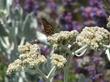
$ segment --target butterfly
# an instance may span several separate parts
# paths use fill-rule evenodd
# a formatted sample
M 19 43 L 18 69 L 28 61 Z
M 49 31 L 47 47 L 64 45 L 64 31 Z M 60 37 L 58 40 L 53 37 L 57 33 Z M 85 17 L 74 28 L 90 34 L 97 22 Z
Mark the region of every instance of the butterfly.
M 46 18 L 41 18 L 41 22 L 43 29 L 44 34 L 48 35 L 46 36 L 54 34 L 55 30 L 55 27 L 51 24 L 48 22 Z
M 37 31 L 36 35 L 37 33 L 37 40 L 34 40 L 30 42 L 33 43 L 41 43 L 48 44 L 47 40 L 47 36 L 54 34 L 55 30 L 55 28 L 51 23 L 50 25 L 50 21 L 49 23 L 46 18 L 42 17 L 40 18 L 41 28 L 42 32 Z
M 51 36 L 53 34 L 58 32 L 60 32 L 60 26 L 53 21 L 52 19 L 49 19 L 45 17 L 41 17 L 39 20 L 40 20 L 40 23 L 41 23 L 41 29 L 42 29 L 42 32 L 37 31 L 37 40 L 34 41 L 32 41 L 32 43 L 39 43 L 40 42 L 40 43 L 43 43 L 45 44 L 48 45 L 47 38 L 48 36 Z M 43 32 L 43 33 L 42 33 Z

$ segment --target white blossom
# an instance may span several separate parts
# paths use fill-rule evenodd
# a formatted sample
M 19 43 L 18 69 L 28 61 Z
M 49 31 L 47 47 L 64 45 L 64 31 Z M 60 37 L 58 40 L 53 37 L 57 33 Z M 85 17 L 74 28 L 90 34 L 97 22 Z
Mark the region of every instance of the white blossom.
M 79 35 L 77 36 L 76 41 L 80 47 L 81 46 L 87 45 L 92 49 L 98 49 L 99 48 L 100 49 L 104 43 L 105 45 L 110 43 L 109 41 L 110 39 L 110 35 L 109 31 L 108 31 L 105 29 L 97 26 L 95 27 L 85 27 Z
M 60 68 L 65 66 L 63 65 L 67 62 L 66 57 L 65 59 L 62 55 L 54 54 L 53 54 L 50 59 L 51 59 L 51 63 L 56 66 Z

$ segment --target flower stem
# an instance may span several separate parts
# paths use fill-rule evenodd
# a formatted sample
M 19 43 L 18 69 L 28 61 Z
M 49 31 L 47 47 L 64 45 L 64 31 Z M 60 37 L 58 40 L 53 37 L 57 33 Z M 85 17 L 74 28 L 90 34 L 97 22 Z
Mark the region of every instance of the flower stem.
M 68 82 L 69 70 L 71 63 L 72 56 L 71 58 L 71 55 L 68 59 L 68 61 L 65 66 L 64 69 L 64 82 Z
M 86 45 L 82 47 L 72 53 L 73 56 L 76 54 L 80 53 L 85 50 L 88 46 Z
M 65 64 L 64 71 L 64 82 L 68 82 L 68 78 L 69 68 L 68 63 L 66 66 Z
M 46 80 L 48 80 L 45 74 L 38 68 L 37 69 L 38 71 L 41 76 Z
M 57 67 L 53 66 L 49 73 L 46 77 L 47 78 L 46 82 L 53 82 L 53 78 L 56 68 Z
M 104 45 L 103 43 L 103 47 L 106 48 L 110 48 L 110 45 Z
M 47 76 L 48 80 L 49 79 L 52 77 L 53 77 L 54 74 L 56 69 L 56 65 L 55 67 L 54 65 Z

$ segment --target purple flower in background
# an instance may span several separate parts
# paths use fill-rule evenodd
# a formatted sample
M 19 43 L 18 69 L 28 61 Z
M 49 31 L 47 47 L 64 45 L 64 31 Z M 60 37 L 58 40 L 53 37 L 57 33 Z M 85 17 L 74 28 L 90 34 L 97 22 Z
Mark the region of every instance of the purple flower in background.
M 92 7 L 88 6 L 89 7 L 85 7 L 82 12 L 82 16 L 83 15 L 85 19 L 92 19 L 92 10 L 93 12 Z
M 74 59 L 74 61 L 76 64 L 75 68 L 76 66 L 76 71 L 78 74 L 82 74 L 86 76 L 87 77 L 93 81 L 91 82 L 107 82 L 104 77 L 105 71 L 105 63 L 102 57 L 101 56 L 102 53 L 100 52 L 101 53 L 97 52 L 99 53 L 95 53 L 92 51 L 93 52 L 89 53 L 87 57 L 89 57 L 89 63 L 85 64 L 83 64 L 84 61 L 83 60 L 85 56 L 83 57 Z M 85 70 L 87 73 L 88 71 L 88 75 L 87 75 L 83 72 L 81 72 Z M 82 71 L 80 70 L 83 69 Z M 79 60 L 81 61 L 78 61 Z
M 72 21 L 72 13 L 68 12 L 64 18 L 67 23 L 71 23 Z
M 87 6 L 89 7 L 85 7 L 82 12 L 84 13 L 82 15 L 87 19 L 93 19 L 95 15 L 96 16 L 101 17 L 101 16 L 105 16 L 106 18 L 106 14 L 104 10 L 96 7 Z
M 39 3 L 36 1 L 34 1 L 34 6 L 33 13 L 34 11 L 36 15 L 39 9 Z
M 97 64 L 99 64 L 102 59 L 101 57 L 94 57 L 92 58 L 94 63 Z
M 93 7 L 92 10 L 92 16 L 106 16 L 106 14 L 105 10 L 101 8 Z
M 102 0 L 89 0 L 89 5 L 91 6 L 102 7 Z
M 106 25 L 107 21 L 106 18 L 107 16 L 103 8 L 94 7 L 88 6 L 89 7 L 85 7 L 82 12 L 84 14 L 82 14 L 84 18 L 85 22 L 87 21 L 88 22 L 88 20 L 94 21 L 94 23 L 92 25 L 94 25 L 101 26 L 101 27 Z M 90 25 L 92 24 L 87 23 L 89 24 L 86 23 L 86 24 L 87 26 Z
M 76 1 L 72 0 L 62 0 L 62 4 L 63 2 L 62 6 L 64 7 L 65 11 L 67 11 L 72 12 L 73 10 L 73 3 Z
M 84 19 L 85 23 L 85 25 L 90 26 L 96 26 L 96 25 L 101 27 L 105 27 L 107 22 L 106 18 L 107 16 L 107 15 L 104 9 L 103 5 L 102 0 L 89 0 L 89 5 L 86 7 L 82 9 L 82 15 Z M 86 23 L 86 21 L 87 21 L 87 22 Z M 89 21 L 91 22 L 88 22 Z M 93 21 L 94 21 L 94 22 L 93 23 Z M 91 23 L 91 24 L 90 25 L 90 23 Z
M 102 9 L 94 8 L 93 19 L 96 21 L 96 25 L 101 27 L 105 27 L 107 23 L 107 18 L 106 20 L 107 16 L 107 15 L 104 9 Z
M 73 30 L 73 23 L 68 23 L 64 25 L 64 28 L 69 31 Z
M 62 0 L 62 2 L 65 6 L 68 2 L 70 4 L 76 1 L 74 0 Z
M 20 6 L 19 0 L 15 0 L 14 2 L 13 0 L 13 4 L 14 8 L 18 10 Z
M 43 80 L 39 80 L 38 82 L 45 82 Z
M 64 28 L 64 30 L 69 30 L 67 31 L 76 30 L 80 31 L 81 30 L 83 26 L 80 22 L 74 21 L 73 17 L 72 12 L 64 12 L 62 16 L 60 18 L 60 22 Z
M 74 27 L 73 25 L 74 29 L 74 30 L 81 31 L 81 30 L 83 27 L 83 25 L 79 22 L 74 22 Z
M 33 11 L 34 7 L 34 5 L 33 0 L 26 0 L 24 6 L 25 11 L 27 11 L 29 13 Z
M 38 2 L 35 0 L 26 0 L 24 6 L 24 8 L 25 12 L 29 13 L 34 12 L 36 15 L 39 8 Z
M 96 69 L 94 65 L 91 65 L 84 68 L 87 70 L 88 70 L 90 75 L 93 76 L 96 74 Z
M 44 55 L 48 55 L 50 53 L 51 49 L 46 46 L 42 46 L 41 49 L 41 53 Z
M 65 13 L 61 16 L 60 21 L 61 23 L 64 28 L 64 30 L 68 30 L 69 31 L 73 30 L 73 26 L 74 26 L 73 22 L 72 18 L 73 20 L 72 13 L 70 12 L 66 12 L 68 13 Z
M 58 14 L 57 9 L 58 11 L 58 6 L 56 2 L 54 1 L 56 0 L 47 0 L 47 5 L 46 3 L 47 10 L 49 10 L 48 14 L 49 14 L 52 19 L 55 20 L 58 18 Z
M 54 0 L 48 0 L 47 3 L 48 8 L 49 7 L 51 11 L 56 11 L 57 9 L 57 5 Z

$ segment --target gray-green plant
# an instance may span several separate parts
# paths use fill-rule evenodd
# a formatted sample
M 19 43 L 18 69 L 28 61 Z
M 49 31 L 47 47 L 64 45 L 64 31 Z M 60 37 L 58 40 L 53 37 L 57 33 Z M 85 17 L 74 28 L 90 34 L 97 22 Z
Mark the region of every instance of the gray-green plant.
M 21 78 L 24 78 L 25 76 L 24 72 L 21 71 L 23 71 L 32 73 L 38 73 L 44 80 L 45 81 L 49 82 L 53 82 L 53 79 L 57 70 L 60 69 L 57 67 L 61 66 L 64 71 L 64 82 L 68 82 L 69 72 L 69 68 L 71 64 L 71 62 L 70 61 L 73 56 L 77 56 L 79 57 L 91 49 L 96 50 L 94 51 L 106 50 L 106 53 L 109 60 L 110 58 L 110 42 L 109 44 L 110 33 L 106 30 L 102 28 L 98 27 L 89 27 L 82 30 L 82 32 L 74 36 L 74 32 L 72 31 L 73 32 L 64 31 L 59 33 L 55 33 L 55 34 L 49 37 L 47 37 L 41 33 L 34 30 L 38 27 L 36 17 L 34 17 L 33 13 L 27 14 L 28 15 L 25 14 L 20 6 L 18 6 L 14 8 L 11 1 L 13 0 L 1 0 L 0 5 L 1 8 L 0 13 L 0 52 L 1 52 L 7 56 L 7 58 L 11 61 L 15 60 L 14 63 L 12 63 L 9 65 L 9 69 L 11 69 L 11 72 L 16 71 L 22 72 L 16 75 L 21 75 L 19 79 L 21 80 L 15 78 L 14 80 L 17 81 L 23 81 Z M 46 40 L 43 42 L 47 43 L 48 41 L 52 48 L 50 55 L 48 55 L 47 60 L 48 61 L 45 61 L 45 64 L 43 58 L 46 59 L 40 55 L 41 56 L 40 58 L 38 54 L 36 54 L 36 50 L 35 51 L 35 52 L 30 53 L 30 49 L 27 49 L 30 47 L 26 47 L 26 50 L 25 49 L 20 51 L 22 54 L 20 54 L 20 56 L 18 52 L 18 45 L 23 46 L 23 43 L 24 45 L 25 41 L 29 41 L 35 38 L 36 37 L 36 33 L 37 34 L 41 41 Z M 64 66 L 65 61 L 62 65 L 63 60 L 62 62 L 63 56 L 67 58 L 67 61 L 65 65 Z M 52 57 L 54 53 L 64 55 L 62 56 Z M 15 59 L 18 54 L 19 57 L 16 61 Z M 82 81 L 84 80 L 84 77 L 82 75 L 83 80 L 81 78 L 80 81 Z M 39 62 L 44 64 L 40 66 L 39 63 Z M 45 39 L 41 39 L 42 35 Z M 26 62 L 24 65 L 24 61 L 26 58 Z M 16 70 L 15 68 L 18 67 L 21 69 L 16 68 L 18 69 Z M 35 57 L 35 61 L 34 59 L 32 60 L 33 57 Z M 38 48 L 30 48 L 32 49 L 36 49 Z M 24 51 L 27 51 L 25 53 L 24 55 Z M 13 65 L 15 65 L 14 68 L 13 69 Z M 24 58 L 24 59 L 21 58 L 25 57 Z M 62 57 L 61 58 L 61 59 L 58 58 Z M 29 69 L 26 68 L 29 67 Z M 30 67 L 32 66 L 33 68 Z M 34 69 L 35 71 L 32 70 Z M 57 64 L 56 62 L 57 60 Z M 26 63 L 26 67 L 25 65 Z
M 3 55 L 9 60 L 5 62 L 9 63 L 10 62 L 11 62 L 17 58 L 19 54 L 17 49 L 18 47 L 18 45 L 23 45 L 25 41 L 31 41 L 31 40 L 36 38 L 37 26 L 37 20 L 35 16 L 34 17 L 33 13 L 29 13 L 29 14 L 24 13 L 23 9 L 18 5 L 19 6 L 15 6 L 11 3 L 13 3 L 13 0 L 0 0 L 0 55 Z M 23 74 L 20 73 L 19 75 L 22 77 L 23 77 Z M 4 76 L 2 79 L 5 79 L 5 76 L 6 75 L 2 75 Z M 15 76 L 19 77 L 18 75 Z M 4 69 L 0 70 L 3 71 L 3 70 Z M 2 65 L 2 62 L 1 63 Z M 6 65 L 5 66 L 6 68 Z M 5 74 L 5 71 L 4 73 Z
M 6 56 L 10 59 L 12 58 L 13 60 L 12 56 L 13 57 L 18 55 L 16 54 L 18 45 L 22 45 L 25 41 L 29 41 L 36 37 L 37 24 L 36 21 L 37 23 L 36 17 L 34 17 L 33 13 L 27 14 L 24 13 L 22 8 L 19 6 L 13 6 L 11 1 L 9 0 L 1 0 L 0 5 L 1 9 L 0 7 L 0 52 L 6 55 L 8 55 Z M 2 4 L 5 3 L 4 5 Z

